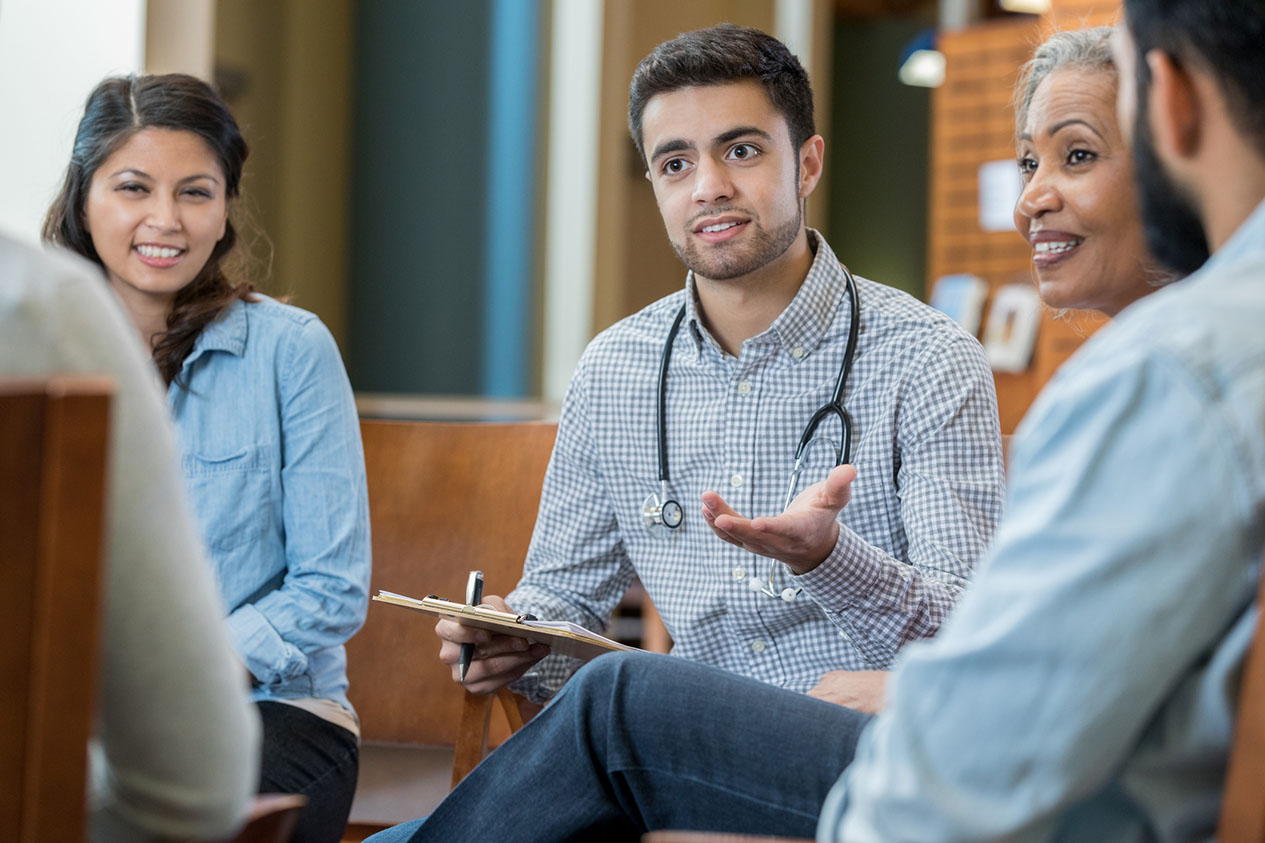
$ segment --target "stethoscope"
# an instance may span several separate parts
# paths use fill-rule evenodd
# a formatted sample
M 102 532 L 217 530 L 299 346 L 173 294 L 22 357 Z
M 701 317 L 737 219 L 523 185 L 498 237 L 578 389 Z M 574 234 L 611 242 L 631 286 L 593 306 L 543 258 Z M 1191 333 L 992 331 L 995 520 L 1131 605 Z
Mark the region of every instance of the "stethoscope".
M 852 439 L 852 420 L 844 406 L 844 390 L 853 361 L 859 328 L 859 299 L 855 282 L 849 270 L 841 265 L 845 278 L 845 287 L 851 307 L 849 332 L 844 355 L 837 377 L 831 401 L 817 409 L 803 431 L 796 449 L 794 463 L 783 505 L 782 512 L 788 507 L 794 496 L 801 471 L 818 427 L 827 417 L 834 416 L 840 422 L 842 449 L 835 449 L 835 466 L 841 465 L 850 460 Z M 668 369 L 674 343 L 686 313 L 684 303 L 674 318 L 663 349 L 659 371 L 657 405 L 657 436 L 660 490 L 647 496 L 641 512 L 644 525 L 651 533 L 666 536 L 683 524 L 684 511 L 679 502 L 668 496 L 669 473 L 667 451 L 666 416 L 666 393 Z M 749 589 L 793 603 L 801 589 L 788 587 L 779 592 L 772 586 L 777 570 L 777 560 L 771 560 L 768 580 L 754 576 L 748 579 Z

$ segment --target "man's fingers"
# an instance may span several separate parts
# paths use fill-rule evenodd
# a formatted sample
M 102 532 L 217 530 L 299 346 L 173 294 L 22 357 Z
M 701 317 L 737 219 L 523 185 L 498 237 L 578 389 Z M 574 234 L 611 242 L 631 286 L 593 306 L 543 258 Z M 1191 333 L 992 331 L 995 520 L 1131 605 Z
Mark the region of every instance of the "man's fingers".
M 513 609 L 509 607 L 502 597 L 494 595 L 485 595 L 482 599 L 480 605 L 490 607 L 499 611 L 510 613 L 514 613 Z
M 821 492 L 821 501 L 823 506 L 840 509 L 847 504 L 850 498 L 850 485 L 856 479 L 857 471 L 853 465 L 844 464 L 836 467 L 826 476 Z
M 530 647 L 530 643 L 525 639 L 507 635 L 487 635 L 486 631 L 480 630 L 484 634 L 477 640 L 474 655 L 475 660 L 485 659 L 505 654 L 526 652 Z M 461 646 L 458 642 L 446 641 L 442 645 L 440 651 L 440 660 L 448 664 L 458 664 Z
M 488 642 L 492 635 L 486 630 L 464 626 L 454 621 L 447 619 L 441 619 L 436 624 L 435 633 L 443 642 L 484 644 Z
M 763 517 L 752 520 L 724 516 L 717 518 L 716 528 L 723 531 L 738 543 L 757 553 L 772 549 L 772 545 L 784 543 L 788 539 L 778 531 L 779 519 Z
M 458 666 L 452 665 L 452 679 L 476 694 L 491 693 L 517 679 L 538 661 L 551 652 L 545 644 L 532 644 L 527 650 L 498 655 L 486 658 L 476 658 L 471 665 L 465 681 L 461 683 Z
M 736 517 L 740 517 L 739 514 L 730 507 L 719 494 L 714 491 L 708 490 L 703 493 L 701 497 L 705 510 L 714 516 L 725 515 Z

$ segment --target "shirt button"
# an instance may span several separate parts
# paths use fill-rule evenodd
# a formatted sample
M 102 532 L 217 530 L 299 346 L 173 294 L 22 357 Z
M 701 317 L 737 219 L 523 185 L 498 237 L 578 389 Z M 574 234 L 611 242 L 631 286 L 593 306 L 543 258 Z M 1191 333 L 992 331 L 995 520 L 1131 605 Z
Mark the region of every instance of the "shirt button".
M 764 641 L 757 638 L 756 640 L 752 641 L 750 645 L 752 651 L 757 654 L 763 653 L 766 649 L 766 645 Z
M 750 383 L 746 381 L 740 381 L 737 387 L 738 394 L 746 396 L 750 394 L 752 390 Z
M 799 346 L 794 346 L 790 352 L 793 358 L 800 359 L 804 356 L 804 352 L 803 348 Z
M 740 566 L 738 566 L 733 568 L 732 575 L 735 580 L 742 580 L 746 578 L 746 569 Z
M 735 473 L 731 475 L 730 482 L 732 487 L 740 487 L 743 483 L 743 478 L 740 473 Z

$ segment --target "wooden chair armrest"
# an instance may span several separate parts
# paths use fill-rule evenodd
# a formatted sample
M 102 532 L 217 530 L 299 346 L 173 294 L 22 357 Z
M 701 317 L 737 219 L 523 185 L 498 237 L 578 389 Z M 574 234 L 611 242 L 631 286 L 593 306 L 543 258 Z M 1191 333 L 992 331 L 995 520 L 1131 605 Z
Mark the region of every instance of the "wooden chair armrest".
M 498 701 L 511 733 L 516 732 L 542 708 L 504 687 L 493 694 L 481 695 L 465 692 L 458 732 L 455 745 L 452 781 L 453 788 L 480 762 L 487 752 L 488 734 L 493 700 Z
M 519 722 L 517 726 L 512 726 L 512 731 L 516 731 L 532 719 L 543 709 L 544 705 L 530 702 L 526 698 L 504 689 L 505 695 L 501 700 L 503 706 L 507 705 L 507 699 L 511 699 L 518 712 Z
M 224 843 L 289 843 L 303 809 L 308 801 L 306 796 L 295 794 L 262 794 L 255 797 L 245 825 L 235 836 L 227 839 Z

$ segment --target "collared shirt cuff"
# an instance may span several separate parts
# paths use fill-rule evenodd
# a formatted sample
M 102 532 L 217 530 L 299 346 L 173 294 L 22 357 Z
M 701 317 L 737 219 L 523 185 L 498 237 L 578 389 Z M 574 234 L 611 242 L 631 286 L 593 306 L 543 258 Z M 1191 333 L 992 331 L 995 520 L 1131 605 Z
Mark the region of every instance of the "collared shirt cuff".
M 870 596 L 880 579 L 882 566 L 874 548 L 850 528 L 841 524 L 835 546 L 825 560 L 812 570 L 792 578 L 793 582 L 810 593 L 814 600 L 829 610 L 837 612 L 863 603 Z
M 228 616 L 228 630 L 230 639 L 237 653 L 260 684 L 266 686 L 297 675 L 306 667 L 306 659 L 300 650 L 287 644 L 257 608 L 252 604 L 244 604 Z
M 548 702 L 558 690 L 545 685 L 544 678 L 534 667 L 533 669 L 508 685 L 510 690 L 523 697 L 529 702 L 542 705 Z

